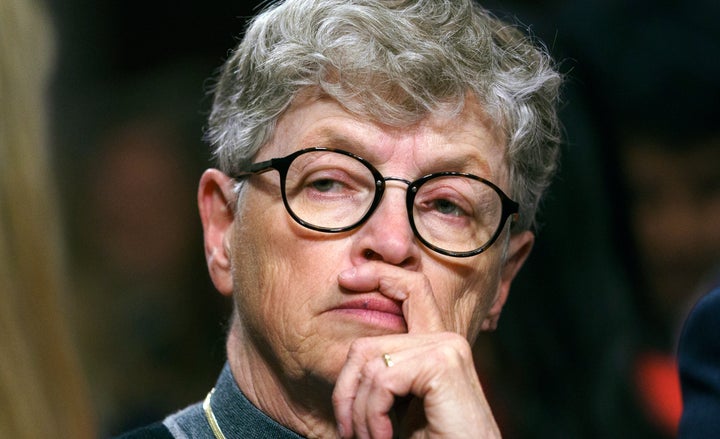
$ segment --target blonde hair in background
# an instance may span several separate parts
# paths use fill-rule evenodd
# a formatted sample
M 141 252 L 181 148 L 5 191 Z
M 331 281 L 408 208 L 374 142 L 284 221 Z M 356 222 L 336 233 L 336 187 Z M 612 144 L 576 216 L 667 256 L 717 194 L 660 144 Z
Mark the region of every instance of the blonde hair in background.
M 68 327 L 65 321 L 67 302 L 65 287 L 61 230 L 46 141 L 46 91 L 53 63 L 54 50 L 48 17 L 39 2 L 31 0 L 0 0 L 0 438 L 90 438 L 95 436 L 94 421 Z

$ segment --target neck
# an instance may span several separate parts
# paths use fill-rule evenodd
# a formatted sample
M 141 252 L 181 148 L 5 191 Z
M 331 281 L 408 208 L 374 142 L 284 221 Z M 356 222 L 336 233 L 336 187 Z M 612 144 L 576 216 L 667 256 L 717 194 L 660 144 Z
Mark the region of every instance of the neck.
M 309 375 L 298 378 L 290 378 L 284 374 L 281 368 L 271 366 L 279 363 L 271 352 L 257 348 L 263 345 L 247 333 L 237 318 L 235 318 L 228 337 L 227 346 L 228 361 L 236 382 L 249 401 L 266 414 L 278 422 L 303 436 L 310 438 L 323 437 L 337 437 L 331 400 L 332 385 Z

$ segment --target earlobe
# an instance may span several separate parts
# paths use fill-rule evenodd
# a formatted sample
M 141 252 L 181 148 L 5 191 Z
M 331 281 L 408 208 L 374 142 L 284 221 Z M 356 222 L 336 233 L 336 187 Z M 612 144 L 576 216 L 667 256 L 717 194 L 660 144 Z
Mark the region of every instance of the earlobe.
M 224 295 L 232 295 L 232 279 L 230 246 L 232 227 L 234 219 L 234 213 L 230 206 L 232 205 L 234 192 L 232 188 L 233 180 L 217 169 L 208 169 L 202 175 L 198 190 L 198 205 L 204 233 L 204 249 L 210 277 L 217 290 Z
M 534 243 L 534 234 L 529 231 L 524 231 L 511 236 L 506 258 L 501 268 L 499 285 L 494 300 L 488 313 L 482 323 L 481 328 L 484 331 L 491 331 L 496 329 L 502 309 L 508 297 L 511 284 L 517 274 L 529 255 Z

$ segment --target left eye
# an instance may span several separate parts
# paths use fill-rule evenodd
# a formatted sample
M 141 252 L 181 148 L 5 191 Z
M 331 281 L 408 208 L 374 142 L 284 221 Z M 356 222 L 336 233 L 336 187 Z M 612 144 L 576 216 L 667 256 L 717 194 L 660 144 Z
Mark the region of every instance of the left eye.
M 433 208 L 440 213 L 446 215 L 458 216 L 462 216 L 466 215 L 466 212 L 456 204 L 446 199 L 438 199 L 433 202 Z

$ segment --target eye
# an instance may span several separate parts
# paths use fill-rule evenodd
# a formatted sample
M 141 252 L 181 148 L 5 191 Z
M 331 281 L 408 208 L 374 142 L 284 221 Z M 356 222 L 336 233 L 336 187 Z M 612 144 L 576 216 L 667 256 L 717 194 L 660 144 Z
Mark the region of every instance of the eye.
M 472 216 L 474 212 L 471 194 L 462 192 L 459 188 L 452 184 L 454 182 L 449 179 L 442 180 L 438 179 L 422 187 L 415 200 L 420 211 L 429 214 L 433 214 L 448 220 L 452 218 L 466 218 Z
M 456 204 L 449 200 L 445 199 L 439 199 L 432 202 L 433 208 L 440 213 L 445 215 L 456 216 L 465 216 L 466 212 Z
M 416 208 L 415 213 L 424 219 L 422 221 L 441 221 L 444 227 L 451 225 L 458 226 L 464 226 L 471 222 L 476 221 L 473 217 L 473 211 L 470 204 L 457 196 L 446 194 L 429 194 L 421 199 L 416 199 Z
M 347 170 L 339 169 L 319 169 L 313 171 L 306 175 L 300 176 L 299 180 L 292 183 L 289 187 L 289 194 L 293 196 L 302 196 L 309 200 L 323 201 L 324 202 L 356 199 L 363 200 L 372 195 L 372 189 L 364 179 L 360 176 L 354 175 Z
M 302 186 L 304 190 L 319 194 L 343 194 L 347 195 L 351 193 L 355 193 L 361 190 L 362 185 L 357 182 L 357 177 L 342 169 L 323 169 L 314 171 L 310 173 L 302 178 Z
M 310 181 L 308 185 L 319 192 L 325 192 L 340 191 L 346 186 L 342 182 L 328 178 L 322 178 L 312 181 Z

